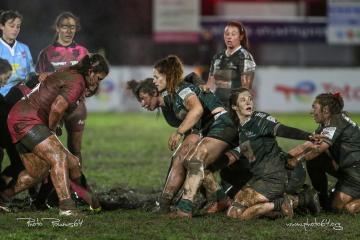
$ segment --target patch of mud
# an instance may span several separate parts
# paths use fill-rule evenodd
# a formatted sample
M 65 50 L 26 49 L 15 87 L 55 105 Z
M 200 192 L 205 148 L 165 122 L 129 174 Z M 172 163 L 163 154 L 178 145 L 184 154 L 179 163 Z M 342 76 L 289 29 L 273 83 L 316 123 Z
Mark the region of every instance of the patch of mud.
M 146 211 L 150 211 L 155 205 L 156 201 L 162 192 L 159 190 L 139 190 L 128 188 L 118 187 L 120 188 L 114 188 L 106 192 L 100 193 L 98 195 L 101 205 L 104 210 L 127 209 L 142 209 Z
M 108 211 L 119 209 L 127 209 L 125 210 L 138 209 L 149 212 L 153 211 L 156 205 L 156 202 L 159 198 L 161 194 L 161 190 L 147 189 L 134 189 L 122 186 L 122 187 L 113 188 L 107 191 L 98 193 L 97 194 L 98 197 L 103 210 Z M 35 210 L 34 206 L 31 207 L 31 202 L 29 197 L 24 193 L 19 196 L 11 201 L 7 206 L 10 207 L 11 211 L 14 212 L 31 211 Z M 200 209 L 205 205 L 206 201 L 202 194 L 197 194 L 194 203 L 194 209 Z M 181 192 L 174 198 L 172 205 L 175 206 L 181 197 Z M 86 205 L 82 200 L 76 202 L 79 207 Z M 49 201 L 46 202 L 53 207 L 57 207 L 56 204 L 49 204 Z M 40 210 L 46 210 L 45 208 Z

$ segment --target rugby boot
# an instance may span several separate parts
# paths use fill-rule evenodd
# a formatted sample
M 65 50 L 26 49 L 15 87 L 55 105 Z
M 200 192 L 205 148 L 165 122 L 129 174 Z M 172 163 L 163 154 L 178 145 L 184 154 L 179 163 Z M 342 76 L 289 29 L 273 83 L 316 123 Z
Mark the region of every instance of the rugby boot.
M 294 215 L 293 206 L 293 202 L 291 198 L 287 195 L 285 195 L 283 201 L 281 205 L 281 212 L 285 218 L 290 219 L 292 219 Z
M 90 206 L 90 210 L 95 212 L 99 212 L 101 210 L 101 206 L 99 200 L 96 195 L 92 192 L 90 188 L 87 188 L 87 189 L 78 184 L 74 181 L 71 181 L 70 184 L 71 188 L 74 192 L 74 196 L 75 194 L 76 198 L 80 198 L 86 202 Z
M 316 214 L 320 213 L 321 209 L 320 204 L 318 192 L 315 189 L 311 188 L 307 188 L 300 192 L 298 196 L 299 198 L 299 207 L 303 209 L 307 209 L 311 214 Z
M 221 212 L 226 210 L 231 206 L 231 202 L 230 198 L 226 197 L 225 199 L 219 200 L 215 202 L 210 202 L 207 204 L 205 206 L 202 210 L 201 213 L 206 214 L 212 214 Z
M 83 215 L 78 211 L 74 202 L 71 198 L 70 199 L 66 199 L 59 202 L 59 215 L 62 216 L 70 216 L 75 217 Z

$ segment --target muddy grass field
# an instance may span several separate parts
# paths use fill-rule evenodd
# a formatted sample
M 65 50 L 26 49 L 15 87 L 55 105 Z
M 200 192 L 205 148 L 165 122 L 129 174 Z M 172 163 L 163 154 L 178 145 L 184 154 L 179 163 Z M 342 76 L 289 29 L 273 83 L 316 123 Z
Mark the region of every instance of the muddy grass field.
M 291 220 L 275 220 L 261 219 L 244 222 L 226 218 L 224 214 L 219 214 L 212 216 L 196 216 L 191 220 L 170 220 L 167 216 L 154 214 L 149 211 L 154 201 L 160 192 L 169 164 L 169 157 L 171 153 L 167 148 L 167 140 L 173 129 L 167 126 L 162 118 L 150 113 L 112 113 L 110 114 L 89 114 L 86 129 L 83 145 L 84 171 L 90 184 L 101 197 L 114 210 L 93 214 L 88 212 L 85 206 L 81 207 L 84 212 L 84 217 L 76 218 L 59 218 L 57 208 L 42 212 L 31 211 L 27 204 L 27 194 L 22 194 L 16 198 L 13 204 L 13 213 L 4 214 L 0 212 L 0 239 L 155 239 L 360 239 L 360 216 L 324 214 L 317 216 L 297 216 Z M 274 115 L 283 123 L 311 131 L 316 127 L 309 115 Z M 298 142 L 280 139 L 281 146 L 286 150 L 294 146 Z M 356 122 L 360 123 L 360 115 L 352 116 Z

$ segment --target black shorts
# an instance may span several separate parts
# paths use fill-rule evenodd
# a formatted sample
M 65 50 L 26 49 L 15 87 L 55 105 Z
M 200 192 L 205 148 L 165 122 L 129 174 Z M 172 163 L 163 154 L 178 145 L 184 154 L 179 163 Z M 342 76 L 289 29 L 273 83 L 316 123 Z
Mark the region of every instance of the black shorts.
M 236 147 L 238 144 L 238 133 L 233 122 L 230 117 L 228 112 L 223 112 L 225 113 L 220 114 L 210 126 L 210 127 L 203 132 L 203 136 L 205 137 L 209 137 L 213 138 L 227 142 L 230 146 L 232 148 Z
M 247 186 L 251 187 L 253 189 L 257 192 L 261 194 L 271 201 L 272 201 L 277 198 L 282 197 L 285 191 L 287 179 L 287 174 L 286 172 L 284 168 L 284 171 L 275 172 L 267 175 L 259 176 L 261 177 L 253 176 L 247 184 Z
M 335 186 L 335 191 L 340 192 L 342 192 L 349 195 L 353 198 L 355 199 L 359 199 L 360 197 L 360 161 L 358 161 L 351 166 L 343 169 L 339 169 L 338 174 L 338 180 Z
M 17 151 L 21 154 L 31 153 L 36 145 L 37 145 L 46 139 L 53 134 L 50 130 L 49 128 L 44 125 L 35 125 L 22 139 L 15 144 L 16 146 Z

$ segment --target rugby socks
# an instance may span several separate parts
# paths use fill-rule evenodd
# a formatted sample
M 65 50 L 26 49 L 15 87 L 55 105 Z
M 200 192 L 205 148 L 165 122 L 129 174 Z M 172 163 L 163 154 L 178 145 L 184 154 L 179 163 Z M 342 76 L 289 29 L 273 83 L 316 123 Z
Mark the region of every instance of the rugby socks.
M 180 210 L 186 213 L 192 213 L 193 205 L 193 204 L 190 200 L 186 199 L 181 199 L 178 204 L 177 207 Z
M 227 196 L 225 192 L 221 186 L 219 190 L 217 190 L 216 195 L 217 202 L 218 201 L 220 201 L 225 199 L 226 197 L 227 199 Z
M 100 206 L 101 208 L 100 204 L 95 196 L 88 190 L 76 183 L 76 181 L 71 181 L 70 184 L 72 190 L 81 198 L 87 203 L 89 204 L 92 209 L 98 209 Z

